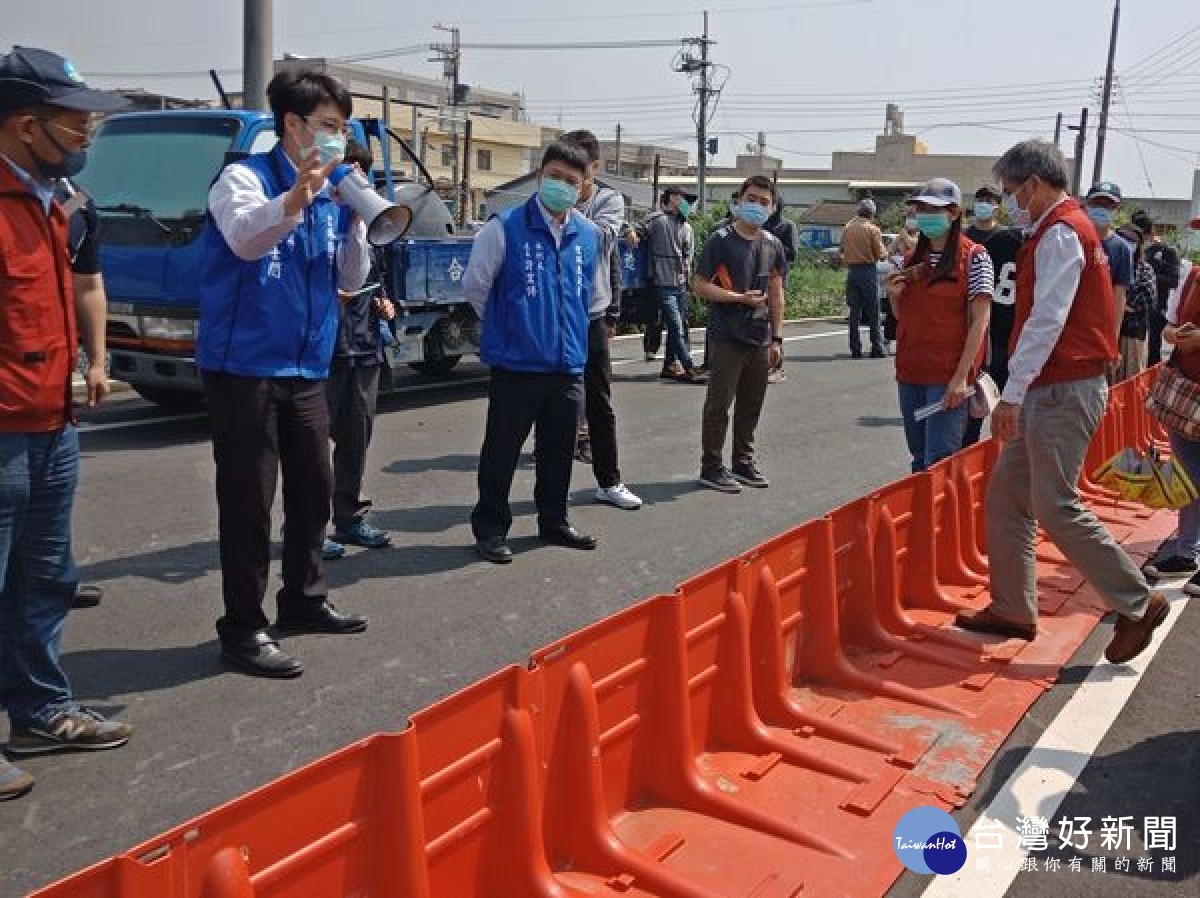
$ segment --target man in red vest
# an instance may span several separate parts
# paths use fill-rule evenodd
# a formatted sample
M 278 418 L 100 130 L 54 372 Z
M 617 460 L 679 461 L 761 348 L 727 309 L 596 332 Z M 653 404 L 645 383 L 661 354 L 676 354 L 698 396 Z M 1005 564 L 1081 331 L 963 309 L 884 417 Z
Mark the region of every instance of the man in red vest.
M 1118 664 L 1140 655 L 1169 611 L 1165 598 L 1147 585 L 1146 579 L 1079 496 L 1077 484 L 1088 447 L 1104 413 L 1107 401 L 1106 365 L 1117 357 L 1115 305 L 1107 258 L 1095 228 L 1076 201 L 1066 194 L 1067 168 L 1061 152 L 1053 144 L 1032 139 L 1016 145 L 998 160 L 993 171 L 1002 184 L 1008 216 L 1029 235 L 1018 255 L 1014 328 L 1010 343 L 1009 379 L 992 417 L 992 434 L 1005 443 L 990 480 L 987 501 L 988 552 L 990 564 L 991 606 L 981 611 L 959 613 L 955 623 L 966 630 L 1031 641 L 1036 635 L 1038 613 L 1035 548 L 1038 525 L 1119 615 L 1104 657 Z
M 119 747 L 129 739 L 130 727 L 78 705 L 59 659 L 63 626 L 79 584 L 71 553 L 71 511 L 78 474 L 78 444 L 71 399 L 77 342 L 77 308 L 70 265 L 67 216 L 53 192 L 58 179 L 73 177 L 85 164 L 94 115 L 124 106 L 122 98 L 89 89 L 69 61 L 43 50 L 18 47 L 0 58 L 0 702 L 11 721 L 8 752 L 20 756 L 63 750 L 95 750 Z M 32 788 L 33 778 L 0 759 L 0 799 L 14 798 Z M 102 359 L 95 337 L 94 309 L 86 303 L 81 310 L 91 359 Z M 88 379 L 90 400 L 100 399 L 103 370 L 92 370 Z

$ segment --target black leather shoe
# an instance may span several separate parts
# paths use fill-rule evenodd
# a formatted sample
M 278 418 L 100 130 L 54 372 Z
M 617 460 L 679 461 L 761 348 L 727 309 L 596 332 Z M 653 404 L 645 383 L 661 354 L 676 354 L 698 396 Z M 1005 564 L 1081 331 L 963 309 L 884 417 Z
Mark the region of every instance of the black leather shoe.
M 82 583 L 78 585 L 75 596 L 72 602 L 72 608 L 79 609 L 96 607 L 101 603 L 103 596 L 103 588 L 97 585 Z
M 504 537 L 492 537 L 476 541 L 476 551 L 482 559 L 495 564 L 510 564 L 513 560 L 513 554 Z
M 301 663 L 281 650 L 277 642 L 266 633 L 261 631 L 235 643 L 221 642 L 221 656 L 225 661 L 246 673 L 255 676 L 274 678 L 292 678 L 300 676 L 304 671 Z
M 539 530 L 539 538 L 544 542 L 569 548 L 581 550 L 594 550 L 598 544 L 597 539 L 590 535 L 583 534 L 570 525 L 565 526 L 551 530 Z
M 292 634 L 308 633 L 329 634 L 350 634 L 363 632 L 367 629 L 368 621 L 366 617 L 341 613 L 330 602 L 324 601 L 319 603 L 311 603 L 311 607 L 302 607 L 298 609 L 289 609 L 286 613 L 281 610 L 276 620 L 276 630 L 281 633 Z

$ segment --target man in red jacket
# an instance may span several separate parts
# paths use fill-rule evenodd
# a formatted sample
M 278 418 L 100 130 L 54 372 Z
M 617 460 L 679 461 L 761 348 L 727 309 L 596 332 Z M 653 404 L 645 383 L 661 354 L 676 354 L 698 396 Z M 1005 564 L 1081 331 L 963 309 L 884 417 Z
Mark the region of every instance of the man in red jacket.
M 1086 452 L 1107 404 L 1106 365 L 1117 357 L 1115 304 L 1106 255 L 1094 226 L 1075 200 L 1066 195 L 1067 169 L 1062 153 L 1052 144 L 1031 139 L 1015 146 L 997 161 L 993 171 L 1002 184 L 1009 217 L 1029 235 L 1018 255 L 1014 328 L 1010 343 L 1009 379 L 992 417 L 992 434 L 1005 443 L 990 480 L 987 501 L 988 549 L 992 604 L 982 611 L 959 613 L 955 623 L 964 629 L 1028 641 L 1036 637 L 1037 603 L 1035 544 L 1038 525 L 1119 615 L 1105 657 L 1113 663 L 1127 662 L 1142 652 L 1169 611 L 1164 596 L 1151 590 L 1142 574 L 1080 498 L 1077 485 Z
M 60 637 L 79 582 L 71 554 L 71 511 L 78 474 L 78 440 L 71 407 L 71 381 L 77 345 L 76 299 L 69 261 L 68 219 L 53 190 L 59 179 L 75 176 L 85 163 L 94 114 L 121 108 L 123 99 L 89 89 L 69 61 L 43 50 L 18 47 L 0 58 L 0 702 L 11 721 L 8 753 L 20 756 L 63 750 L 95 750 L 119 747 L 129 739 L 130 726 L 105 718 L 75 702 L 60 662 Z M 17 797 L 33 786 L 32 777 L 0 760 L 0 799 Z M 88 377 L 91 396 L 98 399 L 100 374 Z M 87 346 L 92 358 L 102 358 L 94 345 Z

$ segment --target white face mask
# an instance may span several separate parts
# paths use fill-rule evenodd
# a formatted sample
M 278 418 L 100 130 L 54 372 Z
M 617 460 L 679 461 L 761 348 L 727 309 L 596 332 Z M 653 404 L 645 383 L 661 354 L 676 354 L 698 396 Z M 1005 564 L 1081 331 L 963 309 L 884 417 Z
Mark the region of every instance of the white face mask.
M 1016 194 L 1022 187 L 1018 187 L 1015 191 L 1004 196 L 1003 200 L 1004 206 L 1009 218 L 1015 226 L 1026 230 L 1031 224 L 1031 217 L 1029 211 L 1021 208 L 1016 198 Z

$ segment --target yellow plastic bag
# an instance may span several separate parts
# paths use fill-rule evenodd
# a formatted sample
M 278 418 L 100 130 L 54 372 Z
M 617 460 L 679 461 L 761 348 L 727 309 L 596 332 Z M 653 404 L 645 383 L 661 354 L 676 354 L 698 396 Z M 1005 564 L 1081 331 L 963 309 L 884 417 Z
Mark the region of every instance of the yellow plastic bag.
M 1194 484 L 1184 468 L 1173 458 L 1169 458 L 1164 461 L 1156 458 L 1153 465 L 1154 484 L 1144 492 L 1142 500 L 1148 507 L 1178 510 L 1195 501 L 1200 497 Z
M 1093 474 L 1093 479 L 1102 485 L 1117 492 L 1125 501 L 1141 502 L 1144 493 L 1155 483 L 1151 460 L 1133 448 L 1126 448 L 1115 455 L 1097 469 Z
M 1099 483 L 1117 492 L 1124 500 L 1139 503 L 1151 508 L 1177 510 L 1197 500 L 1200 494 L 1185 470 L 1174 458 L 1162 458 L 1155 449 L 1144 453 L 1132 448 L 1126 448 L 1112 457 L 1095 471 L 1093 478 Z

